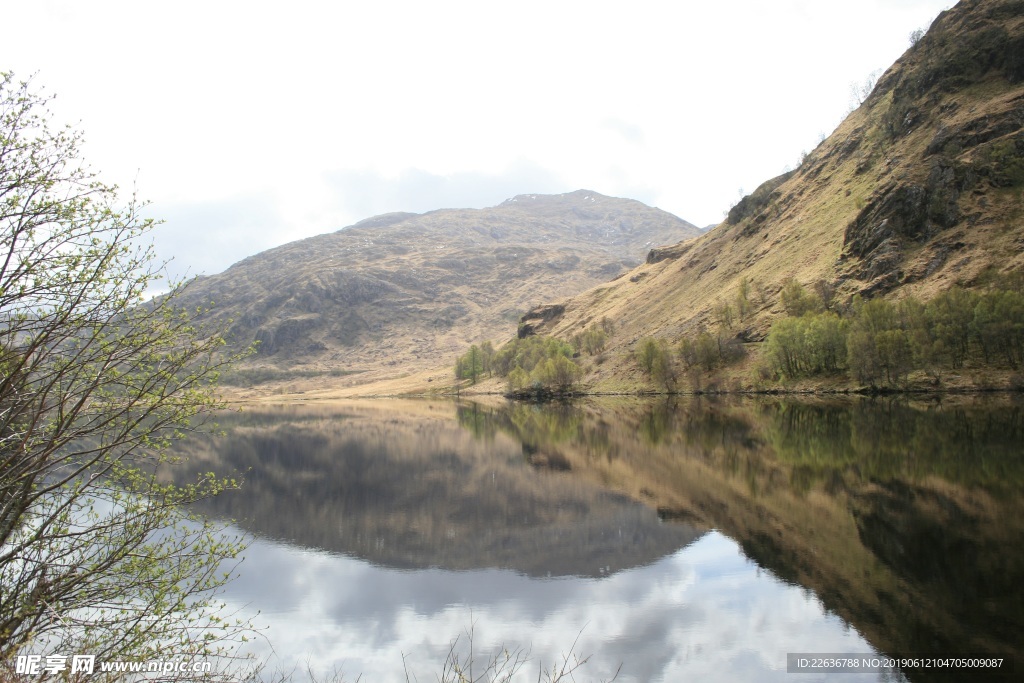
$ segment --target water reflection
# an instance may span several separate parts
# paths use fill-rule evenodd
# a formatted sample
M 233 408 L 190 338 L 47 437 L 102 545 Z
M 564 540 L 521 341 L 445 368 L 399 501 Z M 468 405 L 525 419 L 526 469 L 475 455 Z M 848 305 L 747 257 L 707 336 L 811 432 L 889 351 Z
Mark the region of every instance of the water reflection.
M 205 511 L 231 517 L 258 536 L 240 580 L 228 588 L 230 600 L 258 605 L 271 622 L 271 640 L 283 660 L 304 662 L 306 655 L 379 680 L 403 680 L 402 653 L 435 662 L 423 679 L 431 678 L 451 639 L 476 619 L 480 646 L 533 643 L 534 655 L 549 662 L 583 630 L 581 649 L 594 655 L 595 675 L 624 664 L 622 680 L 785 680 L 785 652 L 989 653 L 1012 658 L 1024 650 L 1023 458 L 1024 414 L 1019 401 L 1005 399 L 928 402 L 853 400 L 749 400 L 658 402 L 606 400 L 573 405 L 384 403 L 258 409 L 224 417 L 227 437 L 189 445 L 198 469 L 248 470 L 244 492 L 215 500 Z M 964 679 L 961 671 L 910 671 L 912 681 Z M 880 680 L 841 673 L 834 680 Z
M 728 681 L 788 681 L 785 653 L 812 644 L 816 650 L 839 652 L 871 652 L 863 637 L 821 606 L 813 594 L 778 581 L 741 554 L 733 541 L 713 531 L 692 544 L 652 564 L 629 569 L 604 577 L 535 579 L 509 570 L 489 569 L 453 572 L 436 569 L 412 571 L 383 568 L 349 557 L 258 541 L 245 561 L 255 568 L 230 587 L 228 596 L 235 604 L 259 605 L 275 653 L 271 667 L 304 671 L 308 658 L 317 674 L 338 667 L 350 681 L 362 672 L 365 680 L 405 681 L 403 658 L 418 681 L 435 681 L 451 640 L 475 623 L 476 651 L 489 656 L 503 645 L 530 649 L 530 673 L 519 680 L 536 681 L 538 664 L 551 665 L 578 640 L 576 652 L 593 656 L 577 681 L 605 680 L 622 664 L 619 681 L 635 682 L 701 680 Z M 878 674 L 844 675 L 837 679 L 847 683 L 878 682 Z
M 509 568 L 533 576 L 598 576 L 662 558 L 696 539 L 704 530 L 688 526 L 661 524 L 654 511 L 596 483 L 557 475 L 524 459 L 523 445 L 506 434 L 477 439 L 458 426 L 452 404 L 406 404 L 404 413 L 393 404 L 346 405 L 343 411 L 324 406 L 249 410 L 221 418 L 226 437 L 190 444 L 196 468 L 245 474 L 244 494 L 223 496 L 204 504 L 205 513 L 231 518 L 261 536 L 362 558 L 388 567 L 412 569 L 438 568 L 458 570 L 490 567 Z
M 512 434 L 576 474 L 654 505 L 663 517 L 719 529 L 739 543 L 746 555 L 778 577 L 814 591 L 827 609 L 840 615 L 882 652 L 985 652 L 1014 657 L 1024 650 L 1024 553 L 1020 547 L 1024 536 L 1024 452 L 1024 412 L 1018 399 L 949 399 L 939 402 L 857 399 L 824 401 L 752 400 L 564 405 L 555 410 L 523 404 L 492 409 L 463 408 L 475 425 L 490 422 L 497 431 Z M 943 680 L 945 675 L 928 673 L 917 678 Z M 491 427 L 474 426 L 475 434 Z

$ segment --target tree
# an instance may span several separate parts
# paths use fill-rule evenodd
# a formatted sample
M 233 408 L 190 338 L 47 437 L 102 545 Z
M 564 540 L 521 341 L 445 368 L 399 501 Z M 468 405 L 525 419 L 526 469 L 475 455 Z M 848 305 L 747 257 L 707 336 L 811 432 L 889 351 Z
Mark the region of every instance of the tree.
M 115 188 L 101 183 L 79 157 L 81 134 L 71 128 L 52 129 L 46 99 L 9 74 L 0 74 L 0 487 L 0 662 L 20 653 L 91 654 L 103 660 L 195 659 L 224 654 L 245 624 L 224 622 L 214 595 L 240 546 L 221 535 L 222 528 L 187 514 L 182 505 L 232 485 L 209 474 L 181 487 L 167 482 L 175 459 L 168 447 L 221 405 L 214 393 L 218 369 L 234 358 L 221 352 L 222 338 L 194 326 L 174 293 L 148 302 L 143 299 L 161 271 L 150 248 L 141 242 L 154 223 L 140 216 L 141 205 L 133 199 L 122 208 Z
M 676 386 L 676 371 L 673 362 L 672 355 L 663 341 L 658 348 L 658 352 L 655 357 L 651 373 L 652 379 L 660 386 L 666 390 L 671 391 L 675 390 Z
M 576 354 L 572 346 L 554 337 L 531 337 L 512 339 L 495 352 L 492 365 L 494 372 L 508 380 L 508 388 L 511 393 L 529 393 L 538 394 L 555 391 L 570 391 L 583 375 L 581 368 L 571 360 Z M 463 365 L 468 362 L 469 352 L 460 361 Z
M 972 324 L 979 298 L 975 293 L 958 287 L 954 287 L 937 296 L 927 304 L 925 313 L 929 329 L 937 350 L 937 355 L 946 355 L 953 368 L 961 368 L 969 355 Z
M 518 392 L 524 390 L 530 386 L 530 375 L 523 368 L 516 366 L 508 375 L 508 387 L 510 392 Z
M 579 350 L 590 355 L 596 355 L 604 351 L 608 338 L 608 334 L 602 326 L 598 325 L 589 328 L 583 332 L 574 336 L 573 343 Z
M 736 308 L 740 321 L 744 321 L 750 313 L 752 306 L 750 300 L 750 295 L 751 285 L 748 276 L 741 277 L 736 296 Z
M 470 384 L 476 384 L 479 376 L 484 370 L 484 355 L 479 347 L 473 344 L 464 355 L 457 358 L 455 371 L 456 379 L 470 379 Z
M 773 323 L 765 343 L 767 355 L 778 372 L 788 377 L 794 377 L 799 375 L 802 369 L 800 363 L 803 338 L 799 320 L 792 318 L 780 318 Z
M 698 335 L 695 342 L 697 362 L 706 372 L 711 372 L 720 364 L 721 358 L 720 352 L 722 347 L 720 339 L 720 335 L 713 335 L 706 331 L 702 331 Z
M 670 391 L 675 390 L 676 378 L 676 372 L 673 361 L 673 356 L 666 342 L 662 339 L 648 337 L 641 340 L 636 351 L 636 360 L 645 373 L 659 386 L 664 389 Z
M 784 283 L 781 292 L 781 302 L 788 316 L 799 317 L 808 313 L 815 312 L 821 308 L 821 303 L 813 294 L 809 294 L 799 282 L 792 278 L 788 278 Z
M 545 360 L 535 368 L 532 376 L 540 385 L 560 391 L 569 391 L 582 375 L 580 368 L 572 361 L 563 355 L 559 354 Z
M 873 384 L 884 375 L 890 384 L 897 382 L 912 369 L 913 355 L 909 337 L 902 327 L 898 309 L 893 303 L 883 299 L 862 300 L 855 296 L 852 306 L 852 314 L 847 341 L 847 364 L 851 372 L 860 381 Z
M 636 357 L 640 366 L 645 372 L 649 374 L 653 373 L 655 364 L 660 351 L 659 341 L 652 337 L 647 337 L 641 340 L 636 351 Z
M 866 76 L 864 80 L 860 82 L 851 82 L 850 87 L 851 111 L 863 104 L 873 91 L 877 83 L 878 79 L 882 74 L 882 70 L 875 70 Z
M 487 373 L 490 377 L 493 373 L 493 363 L 495 354 L 495 350 L 491 341 L 486 339 L 480 346 L 482 372 Z
M 830 312 L 825 312 L 805 318 L 804 325 L 807 350 L 810 355 L 810 364 L 814 372 L 836 372 L 844 365 L 847 353 L 847 325 L 837 314 Z
M 721 333 L 726 333 L 732 329 L 734 322 L 734 312 L 730 303 L 726 302 L 716 307 L 713 312 Z
M 814 284 L 814 290 L 815 294 L 821 303 L 821 307 L 826 311 L 833 311 L 835 306 L 835 299 L 837 292 L 836 283 L 823 279 L 819 279 Z
M 1024 295 L 1014 291 L 995 290 L 980 296 L 976 305 L 971 326 L 977 337 L 986 363 L 998 358 L 1004 360 L 1011 368 L 1016 369 L 1024 360 Z

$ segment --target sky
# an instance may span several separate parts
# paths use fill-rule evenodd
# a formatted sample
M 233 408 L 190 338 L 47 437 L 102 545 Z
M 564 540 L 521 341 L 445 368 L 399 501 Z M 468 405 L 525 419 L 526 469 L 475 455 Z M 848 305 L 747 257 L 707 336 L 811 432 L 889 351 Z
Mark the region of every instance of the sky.
M 53 117 L 85 132 L 84 157 L 102 179 L 151 202 L 149 214 L 164 221 L 153 233 L 154 245 L 174 276 L 212 274 L 251 254 L 294 240 L 336 230 L 382 212 L 491 207 L 516 194 L 568 192 L 579 189 L 641 200 L 700 226 L 717 224 L 743 193 L 795 165 L 852 109 L 854 87 L 890 65 L 909 47 L 909 33 L 927 27 L 953 0 L 720 0 L 716 2 L 528 0 L 514 2 L 394 0 L 272 3 L 252 1 L 92 2 L 40 0 L 6 5 L 4 41 L 0 41 L 0 68 L 33 80 L 37 91 L 54 95 Z

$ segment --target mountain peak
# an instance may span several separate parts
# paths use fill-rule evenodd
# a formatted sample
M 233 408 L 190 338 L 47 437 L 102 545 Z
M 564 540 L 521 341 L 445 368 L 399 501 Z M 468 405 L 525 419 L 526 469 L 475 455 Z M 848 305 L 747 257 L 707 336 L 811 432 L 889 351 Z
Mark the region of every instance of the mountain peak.
M 517 206 L 544 204 L 575 204 L 587 202 L 595 203 L 599 201 L 611 199 L 611 198 L 591 190 L 582 189 L 571 192 L 558 194 L 521 194 L 505 200 L 499 206 Z

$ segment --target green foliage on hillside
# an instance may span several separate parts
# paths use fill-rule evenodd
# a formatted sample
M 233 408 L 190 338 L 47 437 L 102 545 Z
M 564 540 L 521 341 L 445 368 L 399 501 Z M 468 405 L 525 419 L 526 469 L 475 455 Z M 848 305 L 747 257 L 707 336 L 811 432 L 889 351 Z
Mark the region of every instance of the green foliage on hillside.
M 897 303 L 883 299 L 864 300 L 857 297 L 842 315 L 825 311 L 816 295 L 807 293 L 798 283 L 790 283 L 782 291 L 784 306 L 792 314 L 773 323 L 765 345 L 765 357 L 780 377 L 797 378 L 827 374 L 846 373 L 856 381 L 872 385 L 896 385 L 905 380 L 910 372 L 920 370 L 930 373 L 942 368 L 960 369 L 967 362 L 977 365 L 1016 368 L 1024 364 L 1024 294 L 1018 289 L 995 289 L 984 293 L 953 288 L 925 303 L 911 296 Z
M 676 384 L 677 376 L 671 352 L 666 340 L 648 337 L 641 340 L 637 347 L 636 354 L 637 362 L 655 384 L 667 390 L 673 390 Z
M 603 352 L 606 346 L 609 335 L 614 331 L 614 325 L 611 320 L 606 317 L 601 319 L 600 323 L 592 326 L 580 333 L 573 336 L 572 343 L 580 352 L 584 352 L 590 355 L 597 355 Z
M 509 393 L 540 395 L 550 393 L 563 393 L 572 391 L 582 376 L 582 369 L 571 359 L 577 354 L 572 345 L 553 337 L 532 336 L 513 340 L 504 345 L 494 355 L 492 368 L 495 375 L 507 378 Z
M 776 321 L 767 340 L 765 352 L 776 369 L 785 376 L 792 377 L 833 372 L 845 365 L 848 323 L 832 312 L 806 314 L 800 318 L 788 317 Z
M 789 278 L 783 285 L 780 295 L 783 306 L 788 316 L 799 317 L 809 313 L 820 311 L 824 307 L 819 297 L 805 290 L 803 286 L 793 278 Z
M 700 390 L 702 373 L 709 373 L 734 363 L 745 357 L 746 353 L 743 343 L 736 335 L 737 323 L 746 320 L 753 310 L 754 304 L 751 299 L 752 281 L 744 276 L 740 280 L 734 299 L 719 304 L 712 311 L 715 322 L 715 330 L 702 329 L 693 335 L 681 337 L 675 345 L 669 340 L 651 337 L 642 338 L 637 345 L 634 354 L 637 363 L 655 386 L 669 392 L 677 391 L 680 375 L 688 376 L 693 389 Z
M 637 346 L 635 357 L 639 365 L 657 387 L 671 392 L 677 389 L 680 375 L 684 372 L 688 375 L 693 388 L 700 389 L 700 373 L 709 373 L 742 359 L 746 354 L 742 341 L 729 334 L 733 314 L 731 306 L 726 305 L 719 310 L 720 322 L 718 330 L 714 333 L 704 330 L 693 336 L 682 337 L 674 354 L 668 340 L 650 337 L 642 339 Z
M 939 370 L 988 367 L 1016 370 L 1024 366 L 1024 282 L 1003 282 L 1007 288 L 974 292 L 955 287 L 925 303 L 911 296 L 897 302 L 879 298 L 869 300 L 856 297 L 845 306 L 836 305 L 833 288 L 819 282 L 811 292 L 792 279 L 780 289 L 780 300 L 788 315 L 775 320 L 762 347 L 761 380 L 789 380 L 828 376 L 846 378 L 873 387 L 903 386 L 912 372 L 921 371 L 937 379 Z M 674 393 L 679 387 L 681 377 L 687 377 L 690 388 L 699 392 L 708 376 L 745 358 L 747 349 L 733 327 L 749 303 L 744 286 L 733 302 L 719 305 L 713 312 L 717 324 L 713 331 L 706 329 L 679 339 L 674 352 L 672 340 L 645 336 L 636 345 L 632 356 L 651 383 L 661 390 Z

